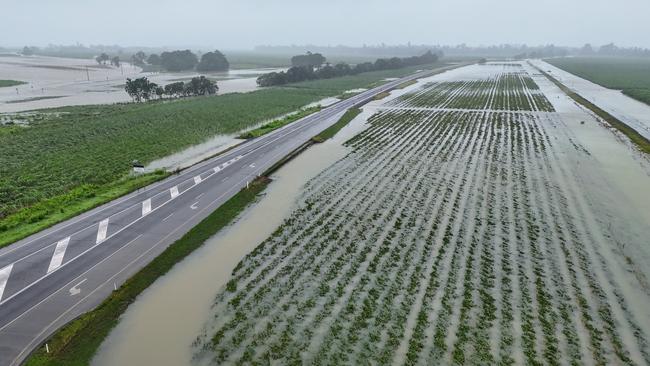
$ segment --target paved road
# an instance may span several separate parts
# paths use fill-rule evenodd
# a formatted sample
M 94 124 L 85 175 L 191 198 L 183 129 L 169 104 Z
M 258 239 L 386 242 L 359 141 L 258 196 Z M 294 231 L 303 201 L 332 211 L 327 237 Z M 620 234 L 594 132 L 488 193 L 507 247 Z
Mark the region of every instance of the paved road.
M 340 102 L 272 133 L 245 143 L 222 155 L 198 164 L 174 176 L 48 229 L 0 250 L 0 365 L 19 364 L 54 331 L 74 318 L 96 306 L 117 287 L 232 196 L 257 176 L 312 137 L 335 122 L 346 110 L 406 81 L 428 75 L 432 71 L 424 71 L 393 81 Z

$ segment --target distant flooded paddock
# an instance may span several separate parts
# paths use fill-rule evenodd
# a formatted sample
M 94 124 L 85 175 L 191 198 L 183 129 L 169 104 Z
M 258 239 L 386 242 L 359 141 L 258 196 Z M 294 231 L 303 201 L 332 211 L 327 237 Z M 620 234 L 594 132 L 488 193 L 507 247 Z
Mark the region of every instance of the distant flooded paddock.
M 95 60 L 63 58 L 40 56 L 14 56 L 2 55 L 0 59 L 0 80 L 18 80 L 26 83 L 18 86 L 0 88 L 0 112 L 16 112 L 37 109 L 76 105 L 105 104 L 132 101 L 124 89 L 126 79 L 146 76 L 152 81 L 161 85 L 177 81 L 185 81 L 200 74 L 195 72 L 163 73 L 142 72 L 141 68 L 125 62 L 119 67 L 100 65 Z M 220 94 L 238 92 L 248 92 L 257 89 L 256 80 L 258 75 L 279 69 L 247 69 L 216 73 L 201 73 L 217 81 Z

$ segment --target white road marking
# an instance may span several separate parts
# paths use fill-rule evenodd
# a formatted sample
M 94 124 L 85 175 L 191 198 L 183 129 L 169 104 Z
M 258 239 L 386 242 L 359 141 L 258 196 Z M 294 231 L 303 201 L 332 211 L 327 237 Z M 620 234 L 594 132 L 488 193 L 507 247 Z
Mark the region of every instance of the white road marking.
M 2 297 L 8 279 L 13 267 L 13 263 L 8 265 L 1 269 L 0 270 L 0 299 L 1 301 Z
M 163 222 L 170 218 L 173 214 L 172 212 L 171 214 L 164 218 L 162 221 Z
M 178 196 L 179 194 L 178 188 L 179 187 L 175 186 L 171 188 L 170 187 L 170 191 L 171 197 L 172 199 Z
M 151 211 L 151 198 L 148 199 L 142 202 L 142 216 L 144 216 L 150 213 Z
M 198 175 L 194 177 L 194 183 L 197 184 L 201 183 L 202 179 L 200 175 Z
M 53 255 L 50 262 L 47 272 L 48 274 L 57 269 L 61 266 L 65 252 L 70 241 L 70 237 L 60 240 L 57 244 Z
M 202 193 L 198 195 L 195 199 L 197 200 L 205 194 L 203 193 Z
M 107 233 L 107 229 L 109 221 L 109 219 L 108 218 L 101 221 L 98 226 L 98 229 L 96 241 L 97 244 L 101 242 L 106 239 Z
M 78 283 L 74 286 L 69 289 L 70 296 L 74 296 L 79 294 L 81 291 L 82 290 L 78 287 L 82 284 L 88 279 L 84 278 L 83 280 Z
M 251 168 L 255 168 L 255 164 L 253 163 L 254 164 L 250 164 L 249 167 Z
M 219 165 L 218 167 L 214 167 L 214 169 L 213 167 L 214 173 L 218 173 L 221 169 L 221 168 Z
M 197 204 L 198 206 L 198 201 L 194 203 L 189 207 L 193 210 L 196 210 L 198 208 Z

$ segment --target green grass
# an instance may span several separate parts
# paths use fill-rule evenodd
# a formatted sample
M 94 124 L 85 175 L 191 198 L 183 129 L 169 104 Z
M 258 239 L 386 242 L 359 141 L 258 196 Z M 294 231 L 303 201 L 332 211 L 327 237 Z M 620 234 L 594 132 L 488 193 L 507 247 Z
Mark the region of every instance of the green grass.
M 580 77 L 591 81 L 607 88 L 621 90 L 627 95 L 645 103 L 650 104 L 650 59 L 644 58 L 593 57 L 574 57 L 570 58 L 557 58 L 545 60 L 555 66 Z
M 319 105 L 317 106 L 311 107 L 303 109 L 295 113 L 290 114 L 284 117 L 270 122 L 263 125 L 258 128 L 248 131 L 239 135 L 238 138 L 243 139 L 249 139 L 259 137 L 298 120 L 319 111 L 323 108 Z
M 345 113 L 336 123 L 311 139 L 315 142 L 323 142 L 331 138 L 363 111 L 357 108 L 352 108 L 345 112 Z
M 202 142 L 218 134 L 233 134 L 251 127 L 261 122 L 295 111 L 308 104 L 327 97 L 339 95 L 346 90 L 374 85 L 389 77 L 398 77 L 413 72 L 415 68 L 366 73 L 355 76 L 298 83 L 284 87 L 264 89 L 249 93 L 235 93 L 216 96 L 178 99 L 137 104 L 133 103 L 110 105 L 65 107 L 40 111 L 30 117 L 29 127 L 0 126 L 0 246 L 12 242 L 111 199 L 117 196 L 103 194 L 106 189 L 124 194 L 137 185 L 128 182 L 131 161 L 137 159 L 145 164 Z M 42 202 L 49 208 L 43 211 Z M 62 208 L 66 215 L 58 213 Z M 76 193 L 80 188 L 84 194 Z
M 639 148 L 639 150 L 647 154 L 650 154 L 650 141 L 641 135 L 635 130 L 589 101 L 565 86 L 552 76 L 542 70 L 537 69 L 542 73 L 565 93 L 575 101 L 587 108 L 625 135 Z
M 57 332 L 47 341 L 51 353 L 46 353 L 44 347 L 40 348 L 26 361 L 26 365 L 35 366 L 49 365 L 84 366 L 89 364 L 98 348 L 114 327 L 118 324 L 119 318 L 138 295 L 154 282 L 158 278 L 166 273 L 177 263 L 201 246 L 208 239 L 231 222 L 250 204 L 255 201 L 257 195 L 263 191 L 268 184 L 269 180 L 263 177 L 251 183 L 248 189 L 244 189 L 238 193 L 217 209 L 181 238 L 169 246 L 165 251 L 123 284 L 118 290 L 114 292 L 95 309 L 81 316 Z
M 26 84 L 26 82 L 14 80 L 0 80 L 0 87 L 9 87 L 19 85 Z
M 376 100 L 381 100 L 387 97 L 391 94 L 389 91 L 385 91 L 376 95 L 373 99 Z
M 151 173 L 133 177 L 126 177 L 116 182 L 100 186 L 88 185 L 83 185 L 76 187 L 68 192 L 39 202 L 28 208 L 17 212 L 3 219 L 0 225 L 0 248 L 34 233 L 52 226 L 60 222 L 73 217 L 80 213 L 91 209 L 169 176 L 168 172 L 160 171 Z

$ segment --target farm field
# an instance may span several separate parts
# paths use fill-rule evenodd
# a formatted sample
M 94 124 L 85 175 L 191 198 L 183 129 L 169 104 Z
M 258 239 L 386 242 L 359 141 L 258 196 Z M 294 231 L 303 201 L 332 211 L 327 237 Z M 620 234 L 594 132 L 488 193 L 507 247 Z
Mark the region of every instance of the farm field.
M 194 343 L 196 361 L 203 363 L 261 364 L 270 362 L 285 364 L 650 364 L 647 269 L 642 259 L 625 255 L 628 247 L 646 249 L 650 223 L 634 218 L 634 211 L 615 206 L 607 207 L 593 201 L 595 189 L 584 182 L 609 180 L 609 176 L 594 163 L 589 149 L 567 131 L 564 120 L 534 79 L 532 69 L 516 62 L 469 66 L 432 78 L 425 85 L 389 101 L 368 121 L 369 127 L 346 143 L 353 151 L 306 184 L 292 215 L 233 270 L 232 278 L 216 297 L 211 318 Z M 612 200 L 621 199 L 619 192 L 610 191 Z M 632 224 L 626 235 L 614 234 Z
M 61 212 L 62 208 L 90 199 L 109 189 L 115 189 L 114 185 L 133 185 L 128 175 L 134 158 L 146 164 L 207 140 L 217 135 L 232 135 L 263 122 L 296 110 L 310 103 L 343 93 L 351 87 L 364 87 L 371 83 L 381 82 L 385 78 L 414 72 L 413 67 L 391 71 L 371 72 L 351 77 L 294 84 L 283 88 L 271 88 L 248 93 L 235 93 L 210 97 L 138 104 L 65 107 L 9 116 L 15 125 L 0 125 L 0 246 L 22 237 L 26 232 L 15 232 L 25 225 L 37 225 L 41 221 Z
M 570 58 L 556 58 L 544 60 L 547 62 L 566 71 L 608 88 L 612 89 L 621 90 L 624 94 L 650 105 L 650 60 L 642 58 L 589 57 L 572 57 Z

